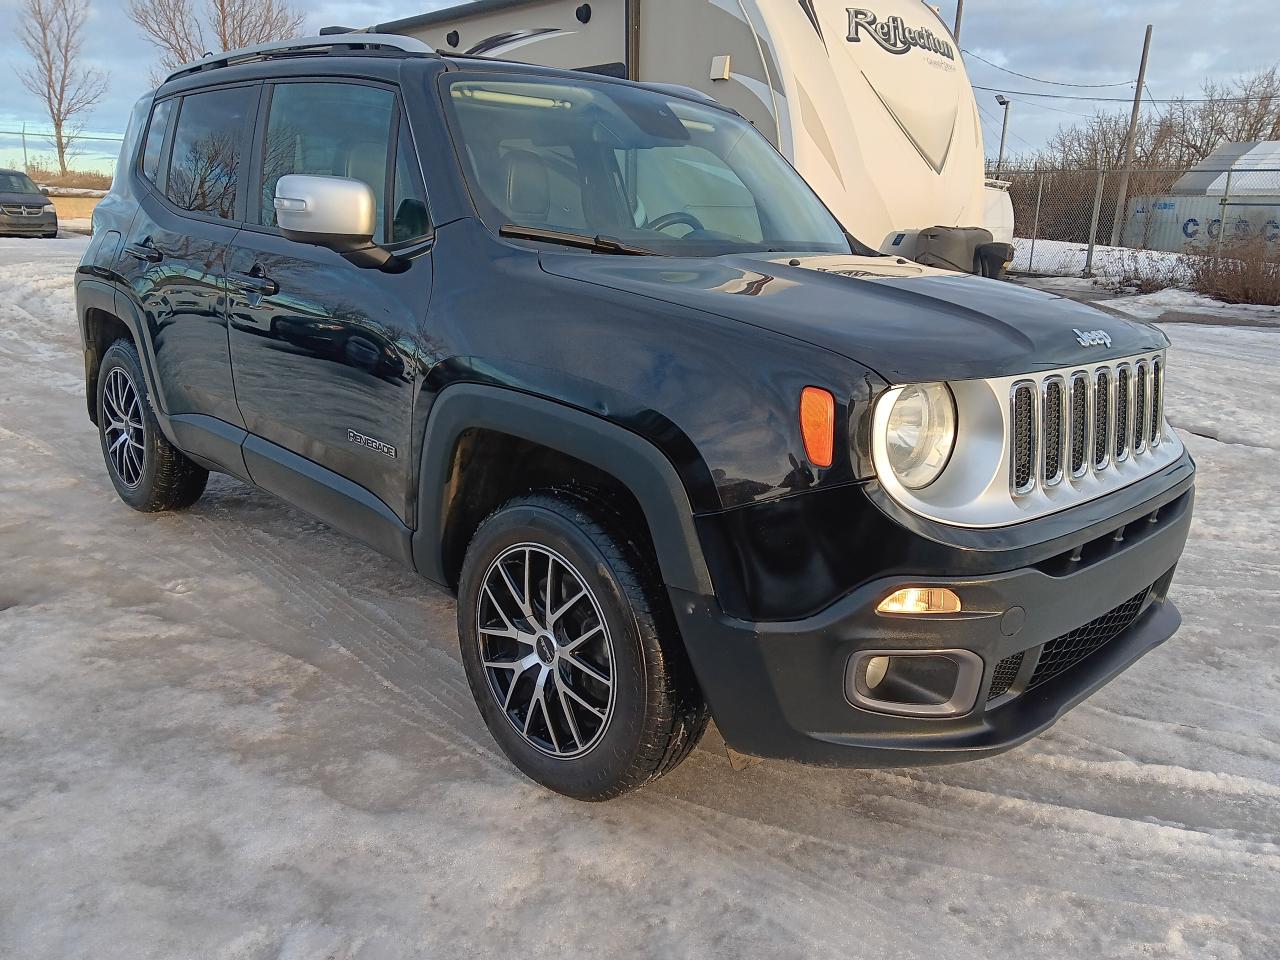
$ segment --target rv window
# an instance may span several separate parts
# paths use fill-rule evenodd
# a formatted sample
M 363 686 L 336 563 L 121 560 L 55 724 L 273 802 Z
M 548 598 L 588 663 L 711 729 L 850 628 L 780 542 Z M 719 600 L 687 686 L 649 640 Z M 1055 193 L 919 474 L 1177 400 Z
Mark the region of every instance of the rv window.
M 684 256 L 714 256 L 734 252 L 850 252 L 849 242 L 838 224 L 795 171 L 749 123 L 726 111 L 635 87 L 605 81 L 454 77 L 443 80 L 443 94 L 463 169 L 481 217 L 493 231 L 510 224 L 613 237 L 661 253 Z

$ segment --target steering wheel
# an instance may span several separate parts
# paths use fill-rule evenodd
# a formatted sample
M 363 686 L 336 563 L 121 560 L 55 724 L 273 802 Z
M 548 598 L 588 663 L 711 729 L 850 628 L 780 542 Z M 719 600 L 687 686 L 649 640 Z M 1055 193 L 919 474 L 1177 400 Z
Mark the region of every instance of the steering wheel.
M 645 224 L 645 228 L 656 231 L 661 231 L 673 226 L 682 224 L 690 227 L 696 231 L 704 231 L 705 227 L 697 217 L 685 211 L 676 211 L 658 217 Z

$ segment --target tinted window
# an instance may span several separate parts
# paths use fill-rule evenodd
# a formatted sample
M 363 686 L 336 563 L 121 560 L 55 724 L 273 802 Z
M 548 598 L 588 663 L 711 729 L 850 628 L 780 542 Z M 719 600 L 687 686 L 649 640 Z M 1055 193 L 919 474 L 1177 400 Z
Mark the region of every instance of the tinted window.
M 394 94 L 381 88 L 349 83 L 303 82 L 278 84 L 273 91 L 266 134 L 260 220 L 264 225 L 275 226 L 274 198 L 277 181 L 284 175 L 301 174 L 345 177 L 363 181 L 374 191 L 377 201 L 378 220 L 374 240 L 384 243 L 387 173 L 395 100 Z
M 394 191 L 392 207 L 393 214 L 391 242 L 396 243 L 412 240 L 423 236 L 429 232 L 428 210 L 420 173 L 420 168 L 406 121 L 401 118 L 399 136 L 397 148 Z
M 229 88 L 184 97 L 179 111 L 165 193 L 174 204 L 186 210 L 207 213 L 226 220 L 234 219 L 244 137 L 256 100 L 256 88 Z
M 155 107 L 148 130 L 142 157 L 142 175 L 155 183 L 160 160 L 160 155 L 175 100 L 164 100 Z

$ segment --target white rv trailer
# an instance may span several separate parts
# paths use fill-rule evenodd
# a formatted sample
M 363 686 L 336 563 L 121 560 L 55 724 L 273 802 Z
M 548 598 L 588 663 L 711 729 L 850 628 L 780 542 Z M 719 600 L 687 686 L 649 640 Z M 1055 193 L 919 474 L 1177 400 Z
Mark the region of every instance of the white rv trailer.
M 919 0 L 861 0 L 868 7 L 851 7 L 843 0 L 477 0 L 365 29 L 369 32 L 405 34 L 423 40 L 443 53 L 493 57 L 695 88 L 751 120 L 805 177 L 851 233 L 868 246 L 910 259 L 967 270 L 977 269 L 974 253 L 993 240 L 1000 242 L 983 251 L 984 266 L 1001 270 L 1012 253 L 1012 208 L 1003 186 L 985 180 L 983 136 L 975 99 L 957 43 L 935 10 Z

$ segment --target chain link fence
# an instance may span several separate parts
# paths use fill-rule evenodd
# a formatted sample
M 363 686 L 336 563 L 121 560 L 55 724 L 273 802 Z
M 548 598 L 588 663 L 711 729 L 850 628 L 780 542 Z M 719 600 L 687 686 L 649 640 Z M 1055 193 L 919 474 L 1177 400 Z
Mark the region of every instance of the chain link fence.
M 1008 182 L 1015 215 L 1015 272 L 1064 276 L 1124 276 L 1131 272 L 1138 260 L 1174 271 L 1180 254 L 1219 249 L 1224 242 L 1258 239 L 1280 256 L 1280 168 L 1251 167 L 1170 169 L 1132 169 L 1126 188 L 1122 171 L 1039 167 L 1006 168 L 991 177 Z

